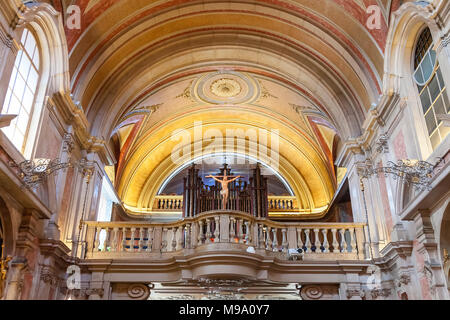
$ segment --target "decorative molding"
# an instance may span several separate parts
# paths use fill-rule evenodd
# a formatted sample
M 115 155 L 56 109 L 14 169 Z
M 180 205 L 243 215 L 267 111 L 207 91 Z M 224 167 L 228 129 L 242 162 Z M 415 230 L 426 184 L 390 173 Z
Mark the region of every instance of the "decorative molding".
M 70 93 L 66 92 L 64 93 L 58 92 L 48 99 L 47 106 L 50 110 L 57 109 L 59 114 L 67 125 L 72 125 L 74 130 L 73 135 L 76 141 L 80 146 L 80 148 L 85 150 L 89 153 L 97 153 L 104 164 L 111 164 L 115 163 L 115 158 L 113 153 L 108 146 L 105 139 L 97 137 L 91 136 L 89 130 L 89 123 L 80 104 L 74 102 Z
M 7 47 L 12 50 L 12 49 L 16 47 L 13 44 L 13 38 L 3 30 L 4 29 L 0 27 L 0 41 Z
M 323 113 L 316 109 L 316 108 L 308 106 L 303 106 L 292 103 L 288 103 L 297 114 L 301 114 L 305 112 L 311 112 L 323 115 Z
M 184 90 L 181 94 L 178 95 L 174 98 L 182 98 L 190 100 L 191 102 L 195 102 L 195 101 L 192 96 L 191 92 L 191 88 L 194 81 L 193 79 L 189 84 Z
M 148 106 L 145 106 L 134 109 L 131 111 L 127 113 L 118 121 L 119 125 L 128 119 L 134 116 L 143 115 L 150 115 L 157 111 L 164 103 L 159 103 L 161 104 L 156 104 Z
M 443 49 L 447 47 L 450 43 L 450 35 L 445 35 L 447 36 L 443 36 L 440 40 L 440 42 L 438 46 L 436 51 L 439 52 Z
M 278 99 L 278 97 L 277 97 L 270 93 L 270 92 L 259 79 L 258 81 L 259 83 L 261 88 L 261 92 L 260 97 L 259 99 L 263 99 L 270 98 Z
M 164 300 L 196 300 L 194 296 L 192 295 L 188 295 L 185 294 L 181 295 L 176 295 L 165 297 Z

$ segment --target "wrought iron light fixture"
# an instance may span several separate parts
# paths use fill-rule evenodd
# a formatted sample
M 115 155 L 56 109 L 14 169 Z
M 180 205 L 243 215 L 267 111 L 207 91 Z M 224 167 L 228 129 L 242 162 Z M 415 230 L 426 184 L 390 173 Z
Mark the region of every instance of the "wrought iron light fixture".
M 400 160 L 396 163 L 388 161 L 386 167 L 373 167 L 372 165 L 368 165 L 360 170 L 360 175 L 363 179 L 373 175 L 383 174 L 386 176 L 391 175 L 394 180 L 400 180 L 408 185 L 412 185 L 418 191 L 430 190 L 431 189 L 430 185 L 436 171 L 436 167 L 444 160 L 441 159 L 434 165 L 425 161 L 405 159 L 407 160 Z
M 32 189 L 36 187 L 44 181 L 45 181 L 48 176 L 57 171 L 63 169 L 68 168 L 73 166 L 73 164 L 69 162 L 61 163 L 59 159 L 49 159 L 41 158 L 39 159 L 27 160 L 17 164 L 13 162 L 10 162 L 11 167 L 18 167 L 20 171 L 19 175 L 22 180 L 22 183 L 25 188 Z

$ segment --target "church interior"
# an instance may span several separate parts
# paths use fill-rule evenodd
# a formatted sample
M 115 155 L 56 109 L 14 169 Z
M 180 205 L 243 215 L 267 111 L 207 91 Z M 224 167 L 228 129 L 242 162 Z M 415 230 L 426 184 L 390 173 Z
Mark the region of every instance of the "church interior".
M 450 83 L 450 1 L 444 0 L 75 0 L 2 0 L 0 4 L 0 300 L 450 300 L 450 96 L 445 86 Z

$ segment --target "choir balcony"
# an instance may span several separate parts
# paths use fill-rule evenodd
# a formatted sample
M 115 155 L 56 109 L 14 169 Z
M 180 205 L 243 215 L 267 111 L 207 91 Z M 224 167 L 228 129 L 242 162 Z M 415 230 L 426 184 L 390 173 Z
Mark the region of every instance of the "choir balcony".
M 255 254 L 264 257 L 271 257 L 295 263 L 307 260 L 325 260 L 329 261 L 346 260 L 365 260 L 365 223 L 355 223 L 275 222 L 268 218 L 255 217 L 245 212 L 232 210 L 214 210 L 201 213 L 193 217 L 189 217 L 170 223 L 154 223 L 142 221 L 132 222 L 99 222 L 85 221 L 81 241 L 81 258 L 87 260 L 116 259 L 145 259 L 153 261 L 168 259 L 172 257 L 200 255 L 211 253 Z

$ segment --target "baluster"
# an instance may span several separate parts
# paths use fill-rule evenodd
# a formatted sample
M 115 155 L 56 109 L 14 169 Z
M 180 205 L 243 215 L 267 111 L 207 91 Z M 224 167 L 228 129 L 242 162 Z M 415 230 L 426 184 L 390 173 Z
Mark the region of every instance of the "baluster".
M 163 230 L 161 238 L 161 247 L 160 251 L 163 252 L 167 252 L 168 250 L 168 228 L 163 228 Z
M 152 251 L 153 237 L 153 228 L 151 227 L 147 229 L 147 233 L 146 250 L 147 252 L 151 252 Z
M 113 232 L 113 239 L 111 245 L 111 252 L 116 252 L 118 249 L 118 227 L 114 227 Z
M 347 242 L 345 238 L 345 229 L 339 229 L 339 231 L 341 238 L 341 249 L 342 251 L 340 252 L 347 252 L 347 246 L 348 248 Z
M 179 227 L 178 227 L 176 239 L 177 240 L 176 247 L 176 251 L 181 250 L 183 247 L 183 236 L 185 228 L 185 226 L 181 226 Z
M 259 224 L 259 233 L 258 231 L 259 236 L 259 240 L 258 245 L 259 243 L 259 248 L 261 249 L 265 247 L 264 244 L 265 240 L 264 233 L 264 229 L 262 224 Z
M 354 228 L 350 228 L 349 230 L 350 234 L 350 240 L 351 246 L 350 253 L 356 252 L 356 242 L 355 233 L 354 235 L 355 230 Z
M 220 218 L 221 217 L 217 216 L 213 219 L 215 219 L 215 223 L 214 238 L 214 242 L 219 242 L 220 240 Z
M 304 246 L 302 239 L 302 230 L 301 228 L 297 228 L 297 246 L 298 248 L 303 250 L 303 244 Z
M 199 227 L 198 234 L 198 245 L 202 245 L 203 243 L 203 235 L 204 237 L 203 228 L 203 224 L 204 224 L 203 220 L 200 220 L 198 223 Z
M 284 227 L 282 230 L 282 251 L 286 253 L 288 250 L 287 232 L 287 231 L 286 227 L 285 229 Z
M 273 236 L 272 249 L 274 252 L 278 251 L 278 246 L 277 231 L 278 231 L 277 228 L 272 228 Z
M 177 245 L 177 232 L 178 228 L 174 228 L 176 227 L 172 228 L 173 233 L 172 234 L 171 251 L 176 251 Z
M 133 253 L 135 250 L 135 234 L 136 228 L 132 227 L 134 228 L 131 228 L 131 241 L 130 248 Z
M 126 237 L 126 229 L 128 228 L 124 227 L 122 229 L 122 251 L 126 251 L 127 242 Z
M 142 250 L 144 246 L 144 229 L 145 228 L 141 227 L 139 229 L 139 235 L 138 248 L 138 252 L 142 252 Z
M 267 227 L 266 232 L 266 250 L 272 250 L 272 242 L 270 237 L 271 229 L 270 227 Z
M 234 217 L 230 217 L 230 235 L 229 240 L 230 242 L 234 242 L 235 238 L 235 219 Z
M 246 220 L 244 223 L 245 225 L 244 242 L 248 245 L 250 241 L 250 222 Z
M 206 219 L 207 228 L 206 233 L 206 243 L 211 243 L 211 239 L 212 235 L 211 230 L 211 221 L 208 217 L 208 219 Z
M 99 251 L 100 241 L 100 233 L 102 229 L 101 227 L 96 227 L 96 232 L 94 242 L 94 252 L 99 252 L 100 250 Z
M 330 247 L 327 236 L 328 230 L 329 229 L 322 229 L 322 232 L 324 240 L 323 241 L 324 253 L 329 253 L 330 251 L 329 249 Z
M 109 246 L 108 244 L 109 228 L 105 227 L 107 228 L 102 229 L 105 231 L 105 237 L 103 242 L 103 246 L 101 250 L 102 252 L 106 252 L 107 251 L 107 247 Z
M 191 224 L 187 224 L 186 227 L 185 245 L 184 248 L 186 249 L 190 249 L 191 247 Z
M 243 224 L 243 219 L 237 219 L 237 236 L 239 243 L 244 243 L 244 239 Z
M 306 251 L 309 253 L 311 253 L 312 249 L 312 244 L 310 240 L 310 231 L 311 230 L 307 229 L 303 232 L 305 232 L 305 241 Z
M 339 248 L 339 244 L 337 240 L 337 229 L 333 228 L 335 229 L 331 229 L 332 233 L 333 241 L 332 246 L 333 244 L 333 253 L 337 253 L 340 252 Z
M 317 229 L 314 229 L 315 240 L 314 244 L 315 248 L 315 253 L 321 253 L 321 243 L 319 237 L 319 229 L 315 228 Z

